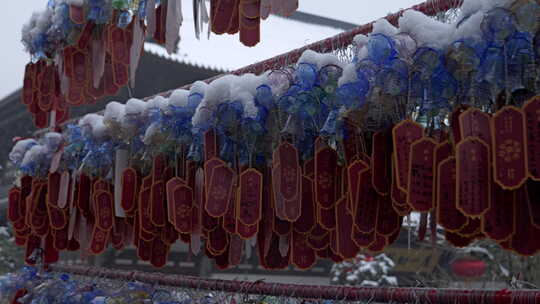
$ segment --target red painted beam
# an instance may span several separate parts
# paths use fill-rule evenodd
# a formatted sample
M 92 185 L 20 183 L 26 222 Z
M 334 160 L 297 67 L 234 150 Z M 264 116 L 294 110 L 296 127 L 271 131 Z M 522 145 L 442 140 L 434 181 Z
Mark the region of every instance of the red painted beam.
M 383 288 L 367 287 L 327 286 L 306 285 L 239 281 L 207 279 L 189 276 L 173 275 L 158 273 L 149 273 L 134 271 L 126 271 L 102 268 L 96 268 L 84 266 L 64 266 L 56 265 L 51 267 L 51 271 L 90 277 L 95 277 L 126 281 L 138 281 L 144 283 L 173 287 L 212 291 L 219 291 L 235 293 L 246 293 L 246 294 L 290 297 L 310 299 L 322 299 L 342 301 L 369 301 L 373 303 L 422 303 L 453 304 L 457 303 L 510 304 L 540 303 L 540 290 L 471 290 L 420 288 Z

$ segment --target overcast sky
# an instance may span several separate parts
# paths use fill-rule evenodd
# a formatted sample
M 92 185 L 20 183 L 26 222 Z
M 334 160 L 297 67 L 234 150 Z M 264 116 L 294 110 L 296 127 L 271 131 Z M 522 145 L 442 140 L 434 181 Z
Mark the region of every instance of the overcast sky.
M 333 29 L 320 29 L 314 30 L 306 27 L 302 28 L 302 24 L 294 22 L 286 25 L 277 18 L 271 18 L 262 24 L 262 42 L 258 47 L 249 49 L 239 45 L 237 36 L 210 37 L 210 41 L 196 41 L 192 32 L 192 27 L 186 27 L 182 32 L 179 58 L 186 58 L 199 64 L 211 65 L 229 69 L 235 68 L 279 54 L 289 49 L 297 48 L 307 43 L 311 43 L 338 33 Z M 2 42 L 0 49 L 0 98 L 4 97 L 22 86 L 24 68 L 29 59 L 20 41 L 20 30 L 22 26 L 29 18 L 33 11 L 40 10 L 46 6 L 47 0 L 25 0 L 5 1 L 0 12 L 0 29 Z M 363 24 L 379 18 L 403 8 L 407 8 L 424 1 L 417 0 L 299 0 L 301 11 L 342 20 L 357 24 Z M 227 60 L 227 64 L 220 64 L 222 59 L 218 59 L 223 53 L 212 55 L 216 47 L 223 48 L 223 44 L 227 46 L 227 51 L 234 57 Z M 184 14 L 191 11 L 191 7 L 185 7 Z M 187 5 L 191 5 L 191 1 L 182 0 Z M 185 16 L 188 22 L 190 16 Z M 290 31 L 283 28 L 287 26 Z

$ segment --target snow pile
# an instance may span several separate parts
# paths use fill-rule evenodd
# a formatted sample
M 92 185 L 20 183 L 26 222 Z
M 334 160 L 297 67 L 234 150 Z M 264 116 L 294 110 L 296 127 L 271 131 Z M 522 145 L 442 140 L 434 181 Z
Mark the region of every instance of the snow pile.
M 355 259 L 337 264 L 333 266 L 331 271 L 333 276 L 332 281 L 334 283 L 346 285 L 375 287 L 386 286 L 398 286 L 398 281 L 396 277 L 389 275 L 389 273 L 395 265 L 395 264 L 391 258 L 384 254 L 380 254 L 375 257 L 363 254 L 359 254 Z

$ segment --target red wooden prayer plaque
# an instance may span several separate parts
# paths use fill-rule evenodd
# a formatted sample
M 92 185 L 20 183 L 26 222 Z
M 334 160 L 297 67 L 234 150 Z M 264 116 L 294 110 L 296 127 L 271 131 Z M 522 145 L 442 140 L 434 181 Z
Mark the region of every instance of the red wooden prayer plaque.
M 355 242 L 352 240 L 354 226 L 352 213 L 348 209 L 347 205 L 348 203 L 346 198 L 341 198 L 336 204 L 335 220 L 336 222 L 336 232 L 337 254 L 338 254 L 345 259 L 349 259 L 354 258 L 357 254 L 359 249 Z
M 238 0 L 223 0 L 221 1 L 215 1 L 211 2 L 212 21 L 211 28 L 213 32 L 219 35 L 227 32 L 232 25 L 234 17 L 234 13 L 238 8 Z
M 212 175 L 210 180 L 205 208 L 209 215 L 213 217 L 222 217 L 227 211 L 233 192 L 233 188 L 235 176 L 235 172 L 228 166 L 218 166 L 213 169 Z
M 181 185 L 185 185 L 186 184 L 184 180 L 178 177 L 175 177 L 171 178 L 167 181 L 165 189 L 166 193 L 167 207 L 167 211 L 168 217 L 167 215 L 168 222 L 174 225 L 175 221 L 174 199 L 173 193 L 176 188 Z
M 424 130 L 422 126 L 409 119 L 398 123 L 392 130 L 393 140 L 394 162 L 396 167 L 397 177 L 397 187 L 404 191 L 407 191 L 410 165 L 410 152 L 412 143 L 423 137 Z
M 525 114 L 519 109 L 512 106 L 506 106 L 497 112 L 493 117 L 493 139 L 494 181 L 504 189 L 511 190 L 521 187 L 526 180 L 528 175 L 527 164 L 525 126 Z
M 236 234 L 237 232 L 237 223 L 240 219 L 237 219 L 237 213 L 238 205 L 236 201 L 238 195 L 237 194 L 235 190 L 232 196 L 231 194 L 231 200 L 229 204 L 229 207 L 226 213 L 223 217 L 223 227 L 225 231 L 231 234 Z
M 351 202 L 352 210 L 350 210 L 354 213 L 360 201 L 360 177 L 361 173 L 369 169 L 369 165 L 364 162 L 365 161 L 359 160 L 355 160 L 347 169 L 347 175 L 349 188 L 348 195 Z
M 239 206 L 237 213 L 238 220 L 244 224 L 249 226 L 257 224 L 260 220 L 262 215 L 262 206 L 261 208 L 263 191 L 263 175 L 255 169 L 248 169 L 240 174 L 239 202 Z
M 518 254 L 526 256 L 531 256 L 536 254 L 539 248 L 538 235 L 539 231 L 532 223 L 527 202 L 526 194 L 524 187 L 514 191 L 515 216 L 516 230 L 511 239 L 510 245 Z
M 153 241 L 153 245 L 152 248 L 150 261 L 152 265 L 153 266 L 157 268 L 161 268 L 165 266 L 168 260 L 169 246 L 159 238 L 155 238 Z
M 138 256 L 140 260 L 145 261 L 150 261 L 150 260 L 152 256 L 153 244 L 153 240 L 148 241 L 142 240 L 144 239 L 139 239 L 139 241 L 137 249 L 137 256 Z
M 308 177 L 303 176 L 302 181 L 302 211 L 301 215 L 299 219 L 293 223 L 293 229 L 300 233 L 308 233 L 315 227 L 317 219 L 316 209 L 316 205 L 314 199 L 313 180 Z
M 378 253 L 383 251 L 388 244 L 388 241 L 386 237 L 382 235 L 379 234 L 375 234 L 375 238 L 374 242 L 366 249 L 373 253 Z
M 244 240 L 240 237 L 237 235 L 232 235 L 230 236 L 229 247 L 229 263 L 231 266 L 235 266 L 240 264 L 242 260 L 243 254 L 244 244 Z
M 180 233 L 192 233 L 192 215 L 193 193 L 192 189 L 186 185 L 177 185 L 172 194 L 171 195 L 172 202 L 174 219 L 173 223 L 176 229 Z
M 315 250 L 307 244 L 307 235 L 297 232 L 293 232 L 291 238 L 291 263 L 299 269 L 306 270 L 312 267 L 315 263 L 317 259 L 316 258 Z
M 371 165 L 373 170 L 372 181 L 374 189 L 381 195 L 389 195 L 391 187 L 392 163 L 392 150 L 393 146 L 392 141 L 392 134 L 387 130 L 386 130 L 376 132 L 373 136 L 372 149 L 372 161 Z
M 407 192 L 404 191 L 399 188 L 397 184 L 397 173 L 396 169 L 394 165 L 394 161 L 392 161 L 393 170 L 392 179 L 391 197 L 393 204 L 393 205 L 397 205 L 403 208 L 409 208 L 410 210 L 410 207 L 407 202 Z
M 158 227 L 163 227 L 167 221 L 167 217 L 165 205 L 166 201 L 165 184 L 163 181 L 156 181 L 151 187 L 151 200 L 150 217 L 152 224 Z
M 49 223 L 52 228 L 55 229 L 59 230 L 65 228 L 68 223 L 68 218 L 66 212 L 58 207 L 47 204 Z
M 392 207 L 392 203 L 390 197 L 383 197 L 379 196 L 378 203 L 379 205 L 377 217 L 376 233 L 385 236 L 389 236 L 396 232 L 401 227 L 401 223 L 399 214 Z
M 450 231 L 457 232 L 467 224 L 468 220 L 464 214 L 457 208 L 456 193 L 456 161 L 454 157 L 450 157 L 440 163 L 438 168 L 437 185 L 437 215 L 438 223 L 447 230 Z
M 98 255 L 104 252 L 105 249 L 107 245 L 109 236 L 109 231 L 101 229 L 100 229 L 98 225 L 95 225 L 92 234 L 89 250 L 91 254 Z
M 335 204 L 337 195 L 336 192 L 336 180 L 337 174 L 336 170 L 337 166 L 337 152 L 328 147 L 324 147 L 316 152 L 315 157 L 315 196 L 318 206 L 325 208 L 330 208 Z
M 114 203 L 112 194 L 108 191 L 100 190 L 95 195 L 95 210 L 96 224 L 101 230 L 108 231 L 112 229 L 114 218 Z
M 498 184 L 493 184 L 492 187 L 493 195 L 491 208 L 484 214 L 481 226 L 482 232 L 492 239 L 498 241 L 507 240 L 515 231 L 515 227 L 516 223 L 514 222 L 515 206 L 513 201 L 514 193 L 510 190 L 504 190 Z
M 217 137 L 215 132 L 212 128 L 204 133 L 204 145 L 205 161 L 208 161 L 213 158 L 218 156 L 218 148 Z
M 379 205 L 378 202 L 378 196 L 372 186 L 371 179 L 371 170 L 366 170 L 361 173 L 360 178 L 360 201 L 355 211 L 355 221 L 354 223 L 358 230 L 362 232 L 367 233 L 371 232 L 375 230 Z
M 218 225 L 218 227 L 212 231 L 210 231 L 208 235 L 207 248 L 213 253 L 218 255 L 224 252 L 227 248 L 229 244 L 228 236 L 227 232 L 223 229 L 221 225 Z
M 523 111 L 525 115 L 526 141 L 528 173 L 531 178 L 540 182 L 540 96 L 528 101 L 523 107 Z
M 26 105 L 30 105 L 32 103 L 33 99 L 34 84 L 36 80 L 36 65 L 32 63 L 28 63 L 25 68 L 24 83 L 21 98 L 22 102 Z
M 353 227 L 352 239 L 356 244 L 359 248 L 363 248 L 364 249 L 369 247 L 375 240 L 376 232 L 374 231 L 368 233 L 360 232 L 356 226 Z
M 285 141 L 278 148 L 279 161 L 280 169 L 280 185 L 279 187 L 282 198 L 287 201 L 291 201 L 297 198 L 300 194 L 300 189 L 298 188 L 299 182 L 301 175 L 301 169 L 299 165 L 298 152 L 296 148 L 290 143 Z
M 531 179 L 527 182 L 526 186 L 526 190 L 528 195 L 527 197 L 527 201 L 529 205 L 529 212 L 531 219 L 532 224 L 536 226 L 536 227 L 540 229 L 540 182 L 535 181 Z
M 317 216 L 318 222 L 321 226 L 327 230 L 333 230 L 336 228 L 335 213 L 335 205 L 331 208 L 327 209 L 322 208 L 319 206 L 317 210 Z
M 429 212 L 434 206 L 434 182 L 435 172 L 434 163 L 435 159 L 434 154 L 437 143 L 431 138 L 425 137 L 414 142 L 410 148 L 409 164 L 408 191 L 407 202 L 412 208 L 414 210 L 418 212 Z
M 21 204 L 23 203 L 21 195 L 21 189 L 17 188 L 18 187 L 14 187 L 9 191 L 8 196 L 8 209 L 7 216 L 10 221 L 14 223 L 22 219 L 24 215 L 22 212 L 22 209 Z
M 48 194 L 48 203 L 54 206 L 58 206 L 58 202 L 60 187 L 60 183 L 61 175 L 59 172 L 49 173 L 47 181 L 48 183 L 47 196 Z
M 78 48 L 82 49 L 86 49 L 88 46 L 91 40 L 92 36 L 92 34 L 96 25 L 93 21 L 88 21 L 83 27 L 83 28 L 78 39 L 77 44 Z
M 137 199 L 138 187 L 140 182 L 139 180 L 139 176 L 137 172 L 134 168 L 126 168 L 122 174 L 122 184 L 121 205 L 127 214 L 132 214 L 135 210 L 137 206 Z
M 239 221 L 237 221 L 236 226 L 237 233 L 241 238 L 246 240 L 251 238 L 255 236 L 257 233 L 259 229 L 259 224 L 257 224 L 249 226 L 243 224 Z
M 459 115 L 459 125 L 462 141 L 468 137 L 475 137 L 479 138 L 485 142 L 490 148 L 492 143 L 491 123 L 491 119 L 490 115 L 478 109 L 474 108 L 470 108 Z
M 491 171 L 489 149 L 488 145 L 480 139 L 475 137 L 468 137 L 463 140 L 457 145 L 456 152 L 456 189 L 457 207 L 465 214 L 471 217 L 480 217 L 490 208 L 491 188 Z

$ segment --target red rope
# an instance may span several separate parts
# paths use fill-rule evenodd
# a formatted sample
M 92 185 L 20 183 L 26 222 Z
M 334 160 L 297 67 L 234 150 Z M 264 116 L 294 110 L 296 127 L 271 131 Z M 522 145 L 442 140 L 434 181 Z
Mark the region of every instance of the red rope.
M 82 266 L 57 266 L 51 266 L 52 271 L 84 276 L 105 278 L 114 280 L 131 281 L 138 281 L 144 283 L 183 288 L 260 295 L 292 297 L 310 299 L 322 299 L 344 301 L 369 301 L 374 302 L 447 304 L 464 303 L 503 304 L 540 303 L 540 291 L 532 290 L 470 290 L 448 289 L 418 288 L 383 288 L 365 287 L 361 288 L 342 286 L 323 286 L 256 282 L 207 279 L 189 276 L 171 275 L 159 273 L 147 273 L 135 271 L 128 271 Z

